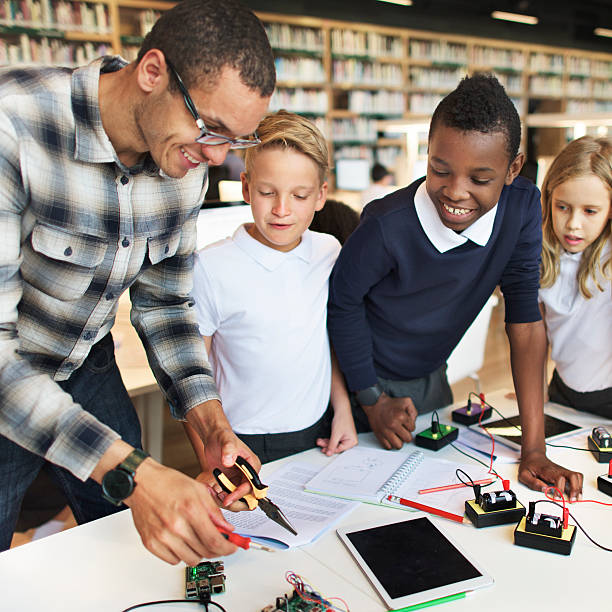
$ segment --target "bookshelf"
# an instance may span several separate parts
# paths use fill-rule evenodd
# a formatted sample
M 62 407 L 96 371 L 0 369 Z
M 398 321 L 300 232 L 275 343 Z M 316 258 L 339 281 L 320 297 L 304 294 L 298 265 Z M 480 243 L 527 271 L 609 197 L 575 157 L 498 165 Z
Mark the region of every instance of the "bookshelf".
M 418 129 L 419 141 L 412 151 L 407 151 L 405 134 L 382 133 L 381 125 L 392 125 L 395 118 L 425 123 L 441 99 L 455 87 L 464 75 L 480 71 L 493 72 L 504 86 L 523 121 L 530 112 L 608 113 L 612 111 L 612 55 L 578 50 L 481 38 L 314 18 L 258 13 L 265 25 L 279 64 L 291 63 L 292 73 L 279 70 L 279 81 L 271 109 L 285 108 L 312 117 L 322 128 L 331 145 L 332 158 L 359 157 L 381 162 L 402 177 L 402 169 L 409 158 L 422 160 L 426 153 L 426 130 Z
M 379 131 L 380 122 L 396 119 L 427 120 L 440 100 L 453 89 L 465 74 L 480 71 L 493 71 L 506 88 L 522 119 L 532 112 L 612 113 L 612 53 L 608 54 L 531 44 L 309 17 L 288 16 L 274 13 L 259 13 L 275 53 L 277 84 L 270 109 L 285 108 L 309 117 L 320 127 L 330 142 L 333 158 L 358 157 L 380 162 L 396 171 L 405 163 L 407 154 L 404 135 L 384 134 Z M 79 65 L 105 53 L 121 53 L 126 59 L 133 60 L 144 36 L 162 12 L 172 7 L 174 2 L 163 0 L 0 0 L 0 64 L 46 64 Z M 418 148 L 421 156 L 426 148 L 424 141 Z

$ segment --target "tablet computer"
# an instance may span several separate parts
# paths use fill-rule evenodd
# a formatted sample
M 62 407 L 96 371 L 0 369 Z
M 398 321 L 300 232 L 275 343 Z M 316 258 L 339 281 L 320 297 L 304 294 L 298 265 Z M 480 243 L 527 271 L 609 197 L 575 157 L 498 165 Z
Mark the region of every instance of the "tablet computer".
M 482 422 L 490 434 L 496 439 L 512 448 L 520 450 L 522 438 L 521 437 L 520 418 L 518 414 L 507 418 L 490 419 Z M 569 433 L 582 429 L 581 427 L 554 416 L 544 414 L 545 437 L 546 442 L 550 442 Z M 470 428 L 487 436 L 487 433 L 478 425 L 472 425 Z
M 390 523 L 383 519 L 379 522 L 356 527 L 337 529 L 338 535 L 388 607 L 394 609 L 415 605 L 463 593 L 493 584 L 493 580 L 460 546 L 453 541 L 439 524 L 421 512 L 409 518 Z

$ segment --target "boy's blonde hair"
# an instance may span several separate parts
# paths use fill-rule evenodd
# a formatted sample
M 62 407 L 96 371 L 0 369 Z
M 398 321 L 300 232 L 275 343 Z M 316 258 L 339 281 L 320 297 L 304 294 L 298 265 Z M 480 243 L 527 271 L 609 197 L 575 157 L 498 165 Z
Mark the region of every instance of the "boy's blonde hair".
M 257 129 L 257 134 L 262 143 L 257 146 L 247 149 L 245 153 L 245 161 L 246 173 L 248 178 L 254 159 L 261 151 L 272 148 L 291 149 L 303 154 L 310 158 L 317 167 L 321 185 L 325 181 L 329 170 L 329 156 L 326 140 L 317 127 L 309 120 L 299 115 L 282 110 L 267 114 L 262 120 Z
M 559 273 L 559 259 L 562 248 L 553 230 L 552 213 L 552 194 L 555 188 L 568 180 L 590 175 L 595 175 L 607 186 L 612 199 L 612 140 L 608 138 L 594 138 L 590 136 L 585 136 L 571 142 L 557 155 L 546 175 L 542 187 L 543 233 L 543 243 L 540 282 L 541 287 L 551 287 L 555 282 Z M 612 279 L 612 264 L 610 256 L 604 263 L 600 260 L 602 251 L 612 232 L 612 221 L 608 220 L 600 236 L 584 250 L 577 275 L 578 284 L 581 292 L 586 299 L 593 297 L 586 284 L 590 276 L 599 290 L 603 291 L 598 278 L 598 271 L 605 279 Z

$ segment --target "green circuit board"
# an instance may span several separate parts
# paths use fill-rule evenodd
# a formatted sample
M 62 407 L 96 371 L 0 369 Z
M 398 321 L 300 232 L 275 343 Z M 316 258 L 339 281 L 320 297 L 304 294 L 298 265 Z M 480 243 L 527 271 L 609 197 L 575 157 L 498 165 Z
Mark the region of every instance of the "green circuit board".
M 208 561 L 200 563 L 196 566 L 188 566 L 185 570 L 185 595 L 186 599 L 195 600 L 199 600 L 201 596 L 206 594 L 213 595 L 225 592 L 225 584 L 224 565 L 222 561 Z

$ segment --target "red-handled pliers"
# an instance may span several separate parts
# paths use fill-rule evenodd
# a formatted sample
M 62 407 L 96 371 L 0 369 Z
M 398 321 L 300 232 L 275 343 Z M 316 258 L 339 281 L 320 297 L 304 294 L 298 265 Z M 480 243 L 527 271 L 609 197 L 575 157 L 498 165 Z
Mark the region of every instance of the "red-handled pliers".
M 263 484 L 254 468 L 243 457 L 238 456 L 235 463 L 236 467 L 244 474 L 251 487 L 251 492 L 243 496 L 241 500 L 252 510 L 258 507 L 271 519 L 294 535 L 298 534 L 277 505 L 267 498 L 268 486 Z M 225 493 L 231 493 L 237 488 L 224 473 L 217 468 L 213 469 L 213 475 Z

